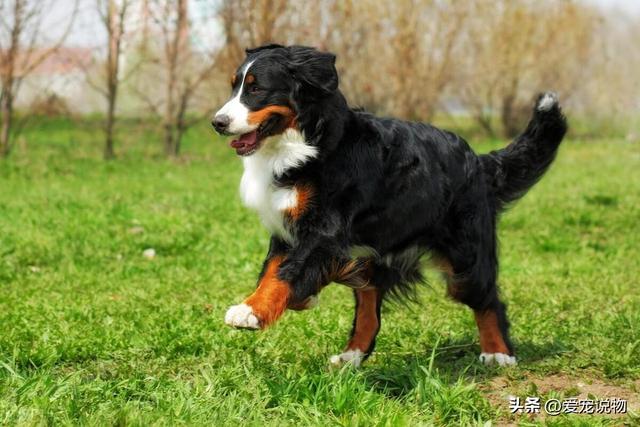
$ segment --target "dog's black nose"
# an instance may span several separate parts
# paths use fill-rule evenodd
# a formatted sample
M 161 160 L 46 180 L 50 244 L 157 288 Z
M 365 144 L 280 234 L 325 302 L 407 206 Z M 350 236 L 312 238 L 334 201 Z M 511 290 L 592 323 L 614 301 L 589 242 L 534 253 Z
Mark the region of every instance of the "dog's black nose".
M 215 116 L 212 121 L 212 125 L 215 129 L 217 132 L 221 133 L 225 132 L 231 121 L 230 117 L 229 116 L 224 114 L 220 114 Z

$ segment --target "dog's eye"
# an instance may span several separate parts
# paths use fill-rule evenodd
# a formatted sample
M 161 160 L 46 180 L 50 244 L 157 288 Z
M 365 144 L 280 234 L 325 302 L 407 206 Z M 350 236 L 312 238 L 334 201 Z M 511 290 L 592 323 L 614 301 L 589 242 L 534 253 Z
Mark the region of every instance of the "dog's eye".
M 249 87 L 249 93 L 253 94 L 257 94 L 262 92 L 262 89 L 256 85 L 254 84 Z

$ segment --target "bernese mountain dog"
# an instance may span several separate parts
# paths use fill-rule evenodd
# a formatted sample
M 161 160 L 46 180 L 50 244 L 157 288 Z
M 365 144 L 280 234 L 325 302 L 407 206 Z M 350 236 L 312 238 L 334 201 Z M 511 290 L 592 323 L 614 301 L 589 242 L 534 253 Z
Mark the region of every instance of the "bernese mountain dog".
M 310 47 L 272 45 L 246 50 L 246 58 L 231 78 L 232 97 L 214 116 L 212 123 L 219 134 L 237 136 L 230 145 L 242 159 L 244 170 L 240 185 L 240 196 L 246 206 L 255 210 L 271 235 L 269 249 L 255 291 L 241 303 L 228 309 L 224 322 L 235 328 L 261 329 L 271 325 L 288 309 L 300 310 L 314 306 L 323 287 L 334 281 L 354 288 L 355 312 L 350 338 L 343 352 L 330 358 L 331 363 L 358 365 L 372 353 L 381 323 L 381 304 L 391 295 L 411 295 L 415 285 L 423 281 L 421 261 L 428 258 L 436 260 L 445 275 L 449 297 L 472 308 L 479 331 L 482 363 L 508 365 L 516 362 L 508 332 L 509 322 L 497 289 L 498 263 L 496 228 L 499 213 L 533 186 L 548 169 L 568 128 L 554 93 L 543 93 L 537 99 L 528 127 L 508 147 L 482 155 L 476 154 L 462 137 L 427 124 L 380 117 L 349 107 L 339 87 L 334 55 Z

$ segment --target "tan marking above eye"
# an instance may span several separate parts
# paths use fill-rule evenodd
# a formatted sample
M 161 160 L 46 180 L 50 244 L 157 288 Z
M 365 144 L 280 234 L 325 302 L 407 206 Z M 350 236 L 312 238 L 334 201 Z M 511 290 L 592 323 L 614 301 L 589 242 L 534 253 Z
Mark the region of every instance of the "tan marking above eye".
M 248 74 L 245 78 L 245 82 L 246 84 L 250 84 L 254 82 L 255 82 L 255 76 L 251 74 Z
M 283 116 L 289 119 L 289 123 L 287 123 L 287 127 L 292 127 L 295 123 L 295 115 L 292 109 L 286 106 L 272 105 L 264 108 L 260 110 L 251 112 L 248 115 L 247 122 L 250 124 L 261 124 L 265 120 L 272 114 L 278 114 Z

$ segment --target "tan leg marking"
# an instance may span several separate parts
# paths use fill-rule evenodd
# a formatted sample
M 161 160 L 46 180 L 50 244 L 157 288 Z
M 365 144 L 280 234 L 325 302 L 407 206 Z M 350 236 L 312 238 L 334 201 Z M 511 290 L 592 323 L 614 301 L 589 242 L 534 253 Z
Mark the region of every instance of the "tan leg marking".
M 492 310 L 481 312 L 477 311 L 474 313 L 476 322 L 479 330 L 480 340 L 480 344 L 482 353 L 495 353 L 510 354 L 509 350 L 504 341 L 498 325 L 498 321 L 496 313 Z
M 277 276 L 278 269 L 284 257 L 278 256 L 271 259 L 268 263 L 267 268 L 255 292 L 244 301 L 244 304 L 251 307 L 253 312 L 259 319 L 261 328 L 265 328 L 274 322 L 283 314 L 287 307 L 291 294 L 291 290 L 290 286 L 287 282 L 280 280 Z
M 346 347 L 346 350 L 353 350 L 357 349 L 365 353 L 378 332 L 379 322 L 377 315 L 377 311 L 378 289 L 371 289 L 369 290 L 356 290 L 356 296 L 358 301 L 357 308 L 354 333 Z
M 356 290 L 357 305 L 355 323 L 353 334 L 344 351 L 341 354 L 330 356 L 330 363 L 335 366 L 340 366 L 346 363 L 352 364 L 353 366 L 358 367 L 366 356 L 366 352 L 370 347 L 377 334 L 379 327 L 379 320 L 377 314 L 377 307 L 379 296 L 379 291 L 374 288 L 363 290 Z

